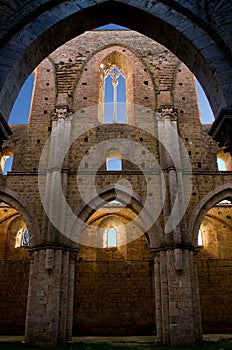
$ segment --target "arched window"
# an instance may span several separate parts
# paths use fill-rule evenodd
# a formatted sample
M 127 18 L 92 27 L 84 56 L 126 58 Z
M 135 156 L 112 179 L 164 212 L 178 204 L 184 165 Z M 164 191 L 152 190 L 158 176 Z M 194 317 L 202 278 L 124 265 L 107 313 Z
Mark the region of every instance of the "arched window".
M 28 229 L 26 228 L 22 228 L 17 232 L 16 237 L 15 244 L 15 248 L 22 247 L 28 247 L 29 245 L 30 240 L 29 235 Z
M 9 147 L 5 147 L 4 149 L 3 147 L 2 154 L 0 164 L 1 172 L 3 175 L 7 175 L 7 171 L 8 172 L 12 170 L 13 160 L 13 150 Z
M 120 152 L 117 150 L 110 150 L 107 155 L 106 162 L 106 167 L 107 171 L 122 171 L 122 161 Z
M 117 245 L 117 230 L 114 228 L 110 228 L 109 230 L 108 228 L 107 235 L 107 247 L 116 247 Z
M 220 171 L 226 171 L 226 168 L 225 161 L 219 158 L 217 158 L 217 163 L 219 172 Z
M 124 71 L 120 68 L 114 64 L 110 65 L 108 69 L 104 69 L 104 65 L 102 63 L 101 67 L 104 71 L 104 123 L 126 123 L 126 97 L 125 76 Z
M 229 153 L 230 152 L 226 153 L 225 154 L 223 150 L 219 150 L 216 155 L 217 159 L 218 170 L 221 171 L 231 171 L 232 169 L 232 159 Z

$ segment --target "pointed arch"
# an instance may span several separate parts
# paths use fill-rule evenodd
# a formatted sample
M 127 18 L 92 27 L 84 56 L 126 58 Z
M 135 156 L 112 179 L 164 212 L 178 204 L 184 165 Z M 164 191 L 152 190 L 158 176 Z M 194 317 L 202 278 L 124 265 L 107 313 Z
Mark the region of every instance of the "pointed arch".
M 144 206 L 144 205 L 140 199 L 135 193 L 131 197 L 131 193 L 127 192 L 124 188 L 122 188 L 110 185 L 103 188 L 98 194 L 98 196 L 90 198 L 88 203 L 82 203 L 76 211 L 75 211 L 78 218 L 82 220 L 83 222 L 87 222 L 88 220 L 95 211 L 105 205 L 105 203 L 114 200 L 115 198 L 122 203 L 129 203 L 129 207 L 137 214 L 141 214 L 141 221 L 150 228 L 143 233 L 146 233 L 150 244 L 150 248 L 157 248 L 161 246 L 162 242 L 163 232 L 161 227 L 158 222 L 154 223 L 153 219 L 152 212 L 149 208 Z M 73 223 L 73 227 L 76 225 Z
M 190 219 L 189 224 L 189 232 L 192 233 L 193 245 L 197 246 L 198 242 L 198 234 L 201 222 L 208 211 L 211 208 L 216 204 L 224 199 L 228 198 L 232 198 L 232 184 L 225 184 L 220 186 L 219 186 L 215 189 L 207 194 L 204 198 L 202 198 L 193 212 Z
M 30 206 L 17 194 L 13 191 L 12 190 L 0 187 L 0 200 L 8 204 L 19 212 L 22 216 L 25 222 L 29 232 L 30 236 L 30 247 L 37 245 L 40 235 L 40 231 L 38 222 L 36 218 L 36 216 Z

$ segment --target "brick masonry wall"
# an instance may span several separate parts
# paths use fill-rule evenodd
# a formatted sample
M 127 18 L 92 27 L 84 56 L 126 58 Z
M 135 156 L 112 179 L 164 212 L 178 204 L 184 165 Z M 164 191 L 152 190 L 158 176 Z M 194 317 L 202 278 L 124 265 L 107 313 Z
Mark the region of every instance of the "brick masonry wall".
M 76 279 L 74 301 L 74 318 L 73 335 L 80 335 L 152 335 L 155 331 L 155 303 L 153 265 L 153 260 L 150 255 L 146 238 L 144 236 L 127 245 L 120 248 L 97 249 L 81 246 L 79 256 L 79 261 L 76 265 Z M 125 248 L 127 252 L 125 257 Z
M 231 290 L 232 280 L 232 259 L 204 259 L 198 258 L 198 271 L 199 285 L 203 332 L 205 334 L 232 333 L 232 316 Z
M 5 335 L 24 335 L 27 300 L 29 279 L 30 260 L 9 260 L 5 261 L 1 260 L 0 263 L 0 303 L 1 307 L 0 328 L 0 334 Z

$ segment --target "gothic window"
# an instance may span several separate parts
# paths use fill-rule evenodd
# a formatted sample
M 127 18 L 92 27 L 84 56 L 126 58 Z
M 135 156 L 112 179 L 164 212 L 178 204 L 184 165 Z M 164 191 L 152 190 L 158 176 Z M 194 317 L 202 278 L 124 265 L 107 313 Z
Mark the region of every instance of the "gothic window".
M 110 228 L 109 230 L 108 228 L 107 235 L 107 247 L 116 247 L 117 245 L 117 230 L 114 228 Z
M 19 229 L 16 235 L 15 248 L 22 247 L 28 247 L 29 245 L 30 240 L 29 235 L 28 229 L 26 228 L 22 228 L 20 229 Z
M 126 97 L 125 80 L 125 76 L 124 71 L 120 68 L 113 64 L 109 68 L 104 70 L 104 123 L 126 123 Z

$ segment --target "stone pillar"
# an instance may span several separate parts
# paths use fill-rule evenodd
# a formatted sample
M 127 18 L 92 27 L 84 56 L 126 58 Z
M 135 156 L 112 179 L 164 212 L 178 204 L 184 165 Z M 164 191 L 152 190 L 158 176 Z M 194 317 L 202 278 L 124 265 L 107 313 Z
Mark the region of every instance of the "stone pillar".
M 64 345 L 72 340 L 73 295 L 74 291 L 74 261 L 78 249 L 62 235 L 65 224 L 65 213 L 66 208 L 62 207 L 60 203 L 59 193 L 56 189 L 58 183 L 62 183 L 64 195 L 67 187 L 67 175 L 63 167 L 66 167 L 67 159 L 62 159 L 62 150 L 68 145 L 70 136 L 72 115 L 68 110 L 68 107 L 57 107 L 53 113 L 52 118 L 52 133 L 48 153 L 48 163 L 45 176 L 44 206 L 46 210 L 43 220 L 42 230 L 43 234 L 40 245 L 30 249 L 32 257 L 29 285 L 28 303 L 26 321 L 26 329 L 25 342 L 34 346 L 42 345 L 51 346 Z M 53 226 L 52 222 L 58 222 L 59 219 L 59 231 Z
M 73 259 L 73 255 L 77 255 L 77 251 L 65 249 L 62 247 L 41 247 L 31 250 L 31 266 L 29 283 L 28 300 L 26 320 L 25 341 L 28 345 L 39 346 L 52 346 L 63 345 L 70 341 L 70 336 L 72 333 L 72 319 L 70 316 L 72 309 L 70 306 L 70 298 L 74 292 Z M 53 252 L 52 258 L 53 264 L 48 263 L 47 254 L 49 257 L 51 252 Z M 69 258 L 72 253 L 72 259 Z M 73 302 L 73 296 L 71 302 Z
M 193 253 L 194 248 L 186 242 L 187 233 L 186 224 L 183 207 L 185 198 L 183 170 L 186 159 L 182 155 L 180 147 L 180 141 L 178 136 L 177 117 L 177 111 L 172 105 L 166 105 L 159 108 L 156 112 L 158 136 L 160 143 L 160 152 L 161 166 L 166 178 L 166 203 L 164 209 L 164 220 L 165 230 L 163 246 L 154 250 L 156 256 L 155 263 L 155 272 L 157 276 L 155 276 L 157 296 L 159 302 L 157 308 L 157 329 L 159 329 L 158 337 L 165 345 L 194 345 L 198 343 L 201 338 L 201 328 L 200 307 L 196 267 L 194 262 Z M 160 329 L 160 319 L 162 319 L 162 329 Z M 161 303 L 162 313 L 158 308 Z M 157 285 L 160 280 L 160 287 Z
M 157 340 L 166 345 L 196 345 L 201 341 L 202 337 L 200 307 L 198 284 L 196 265 L 196 261 L 194 260 L 193 247 L 188 246 L 184 246 L 177 248 L 182 250 L 183 269 L 181 271 L 176 269 L 175 258 L 175 246 L 165 246 L 153 250 L 154 258 L 155 282 L 156 304 L 156 314 L 157 336 Z

